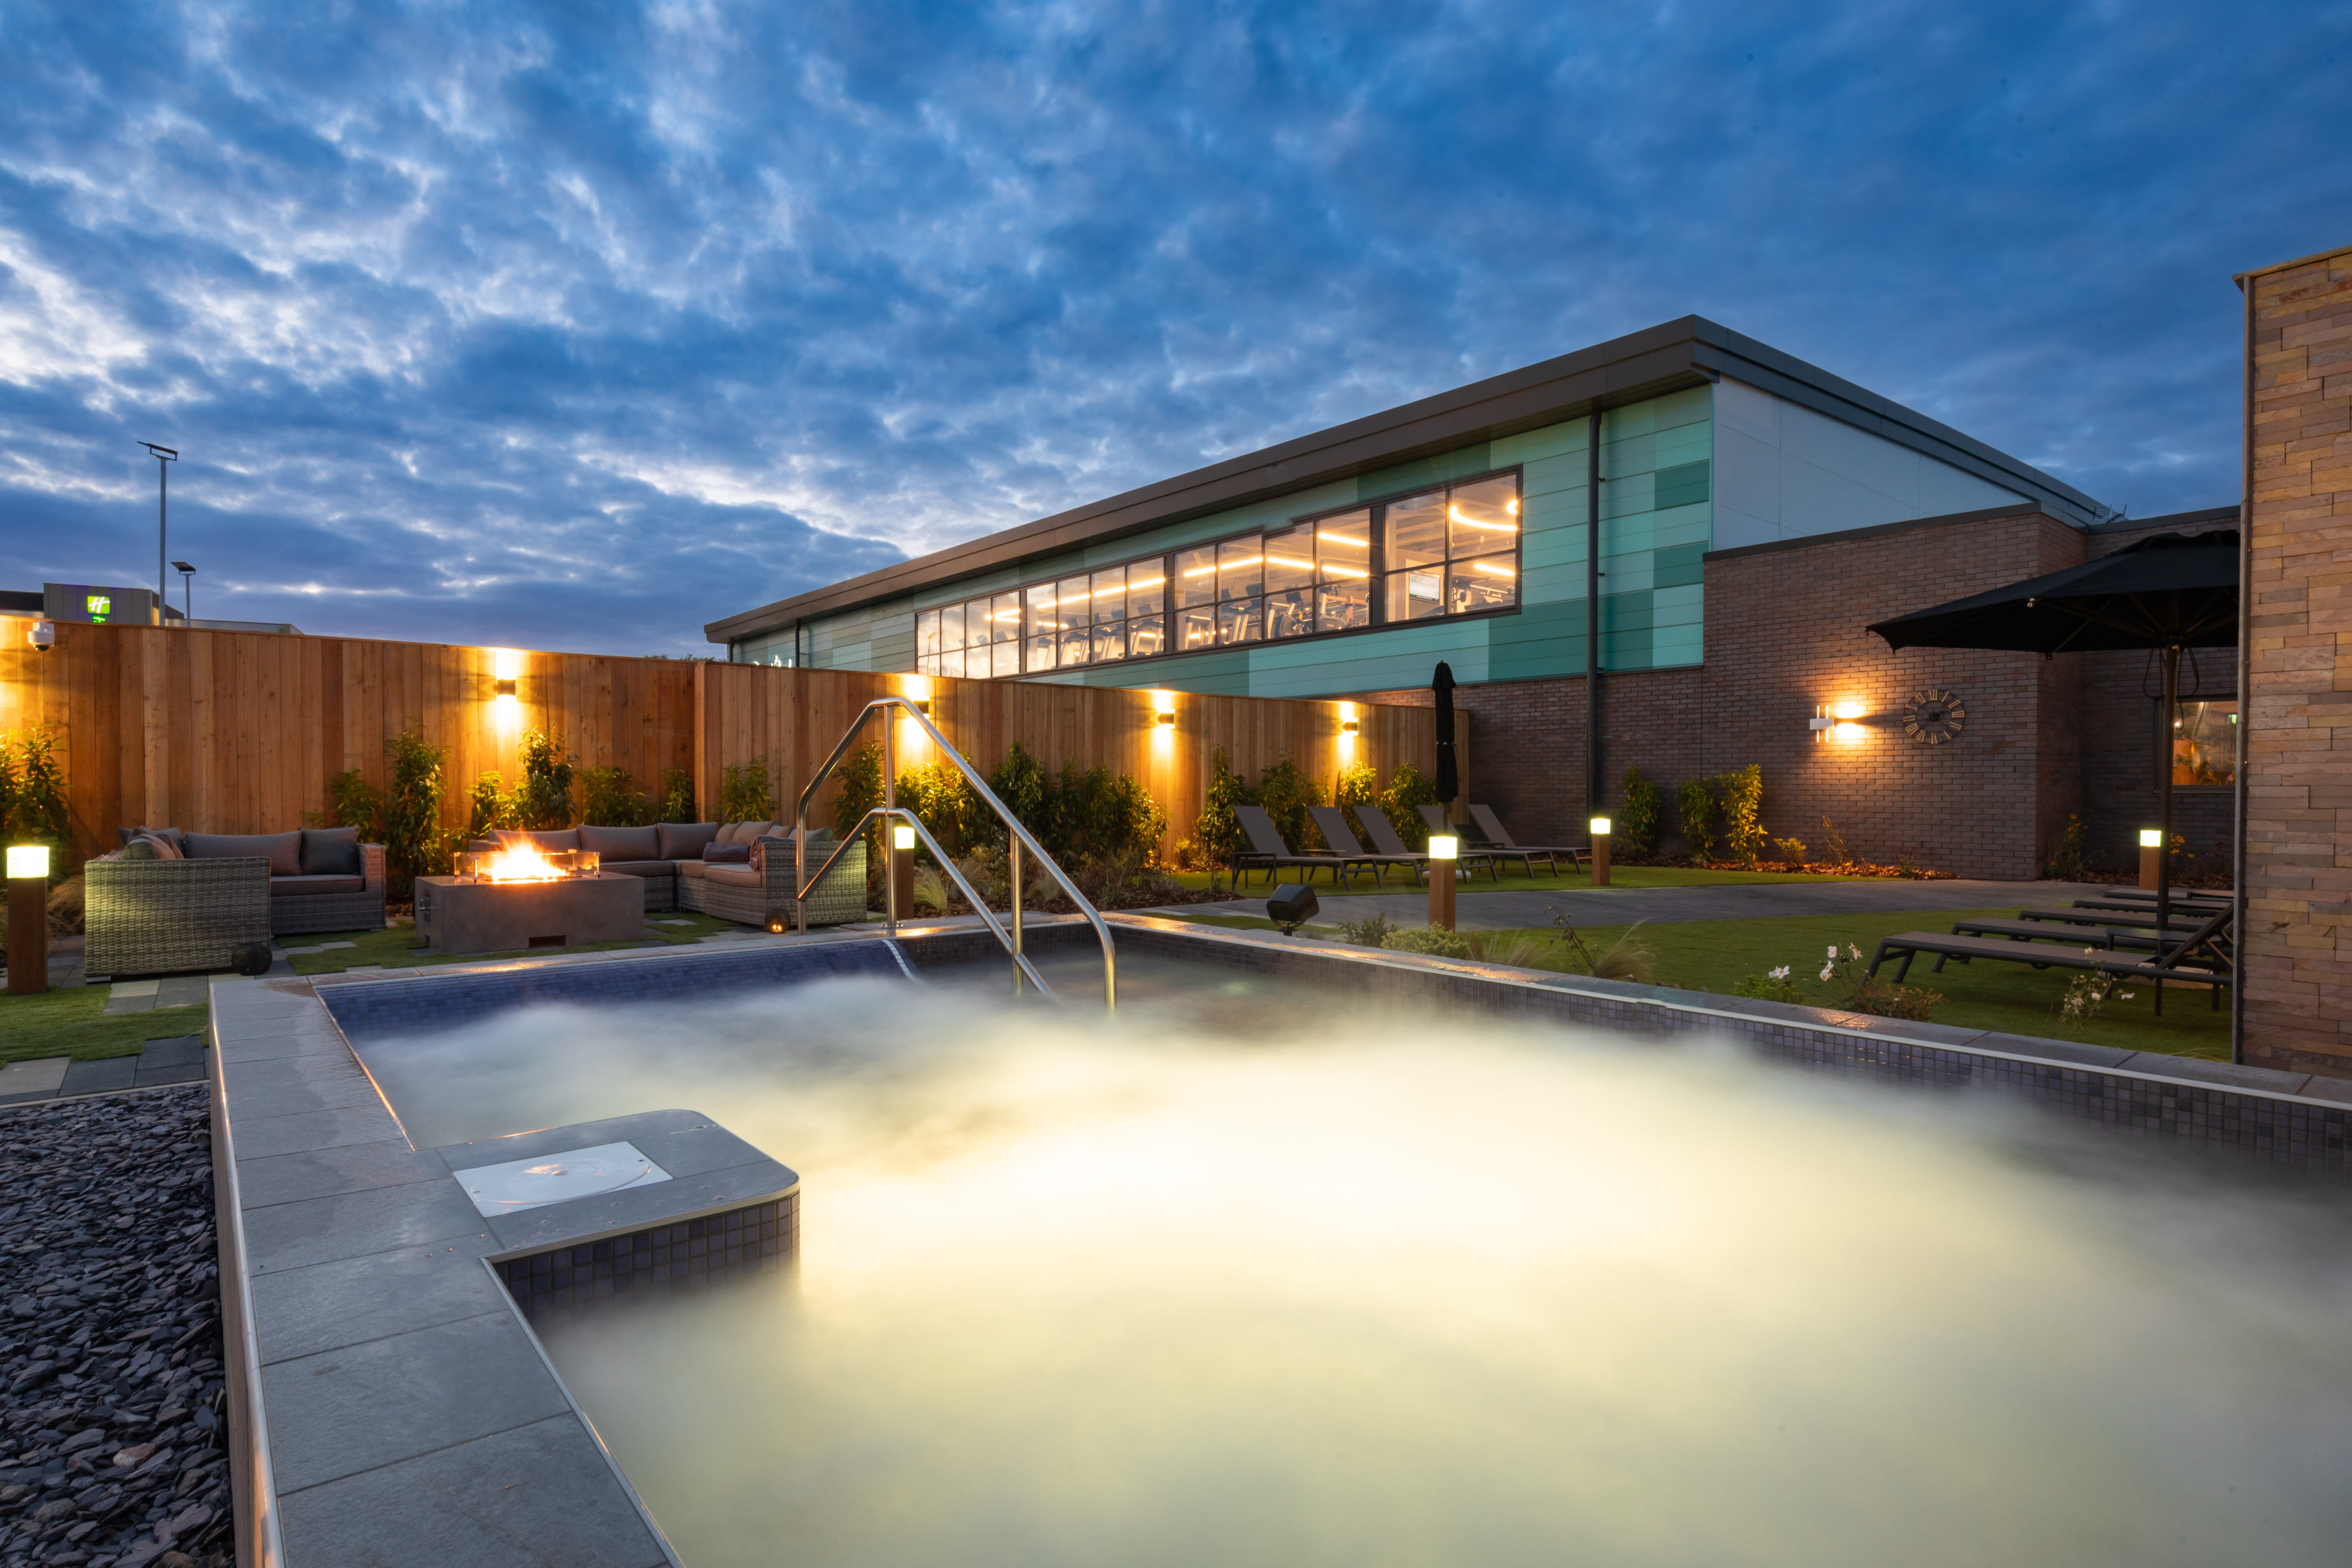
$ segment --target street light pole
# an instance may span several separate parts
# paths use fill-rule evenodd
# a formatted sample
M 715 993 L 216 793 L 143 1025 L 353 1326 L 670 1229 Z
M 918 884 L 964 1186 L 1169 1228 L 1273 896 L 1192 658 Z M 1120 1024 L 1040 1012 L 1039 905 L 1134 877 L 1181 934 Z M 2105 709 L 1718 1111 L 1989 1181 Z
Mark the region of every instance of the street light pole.
M 171 563 L 173 568 L 184 576 L 184 628 L 193 626 L 192 593 L 192 580 L 196 569 L 189 563 L 183 561 L 175 561 Z
M 176 450 L 142 441 L 141 445 L 155 457 L 159 465 L 159 557 L 156 623 L 160 626 L 164 623 L 163 609 L 166 603 L 166 566 L 168 555 L 166 541 L 167 464 L 179 458 Z

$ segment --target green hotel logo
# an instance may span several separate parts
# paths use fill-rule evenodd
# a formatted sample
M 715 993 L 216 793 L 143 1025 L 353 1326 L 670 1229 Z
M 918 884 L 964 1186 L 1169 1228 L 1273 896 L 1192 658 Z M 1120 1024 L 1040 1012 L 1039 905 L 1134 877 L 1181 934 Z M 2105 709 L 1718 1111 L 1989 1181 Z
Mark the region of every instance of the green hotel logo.
M 92 594 L 86 596 L 86 606 L 92 623 L 104 623 L 110 613 L 110 595 Z

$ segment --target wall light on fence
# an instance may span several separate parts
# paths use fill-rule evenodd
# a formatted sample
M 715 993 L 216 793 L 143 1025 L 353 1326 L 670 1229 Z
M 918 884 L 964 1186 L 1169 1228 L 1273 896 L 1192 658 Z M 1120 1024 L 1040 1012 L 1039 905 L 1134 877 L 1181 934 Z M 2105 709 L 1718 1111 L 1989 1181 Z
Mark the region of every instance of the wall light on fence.
M 1176 715 L 1171 710 L 1162 710 L 1154 713 L 1154 724 L 1161 726 L 1173 726 L 1176 721 Z
M 916 835 L 912 826 L 898 824 L 892 827 L 892 842 L 894 849 L 900 851 L 912 850 L 916 846 Z
M 514 679 L 503 679 L 494 681 L 494 693 L 498 698 L 511 701 L 518 699 L 518 681 Z
M 1458 858 L 1460 840 L 1455 835 L 1433 835 L 1428 840 L 1427 854 L 1432 860 L 1453 862 Z
M 49 873 L 50 847 L 44 844 L 8 846 L 6 855 L 6 870 L 9 879 L 46 879 Z
M 1360 721 L 1352 717 L 1340 721 L 1339 731 L 1343 735 L 1354 736 L 1360 732 Z

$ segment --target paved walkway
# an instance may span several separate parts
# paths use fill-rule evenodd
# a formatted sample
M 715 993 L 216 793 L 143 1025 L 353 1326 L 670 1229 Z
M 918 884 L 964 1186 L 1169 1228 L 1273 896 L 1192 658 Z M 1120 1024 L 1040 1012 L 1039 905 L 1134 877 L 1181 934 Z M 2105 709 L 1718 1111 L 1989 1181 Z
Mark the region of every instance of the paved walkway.
M 150 1040 L 141 1055 L 78 1061 L 62 1057 L 17 1061 L 0 1068 L 0 1106 L 203 1080 L 206 1075 L 204 1037 L 192 1035 L 181 1037 Z
M 1871 914 L 2056 904 L 2116 889 L 2060 882 L 1885 879 L 1595 889 L 1574 884 L 1549 889 L 1459 888 L 1456 897 L 1456 925 L 1463 930 L 1526 929 L 1549 925 L 1555 910 L 1580 926 L 1741 920 L 1781 916 Z M 1316 925 L 1385 913 L 1391 921 L 1419 925 L 1427 920 L 1427 892 L 1336 897 L 1322 905 Z M 1146 912 L 1176 916 L 1209 914 L 1266 916 L 1264 897 L 1172 907 Z

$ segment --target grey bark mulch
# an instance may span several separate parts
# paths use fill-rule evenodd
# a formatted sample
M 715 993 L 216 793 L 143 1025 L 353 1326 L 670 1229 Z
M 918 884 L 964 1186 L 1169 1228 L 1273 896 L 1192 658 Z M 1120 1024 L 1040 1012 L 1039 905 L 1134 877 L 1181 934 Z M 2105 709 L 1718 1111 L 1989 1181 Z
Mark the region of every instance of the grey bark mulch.
M 206 1088 L 192 1086 L 0 1110 L 0 1564 L 106 1568 L 223 1568 L 234 1558 Z

